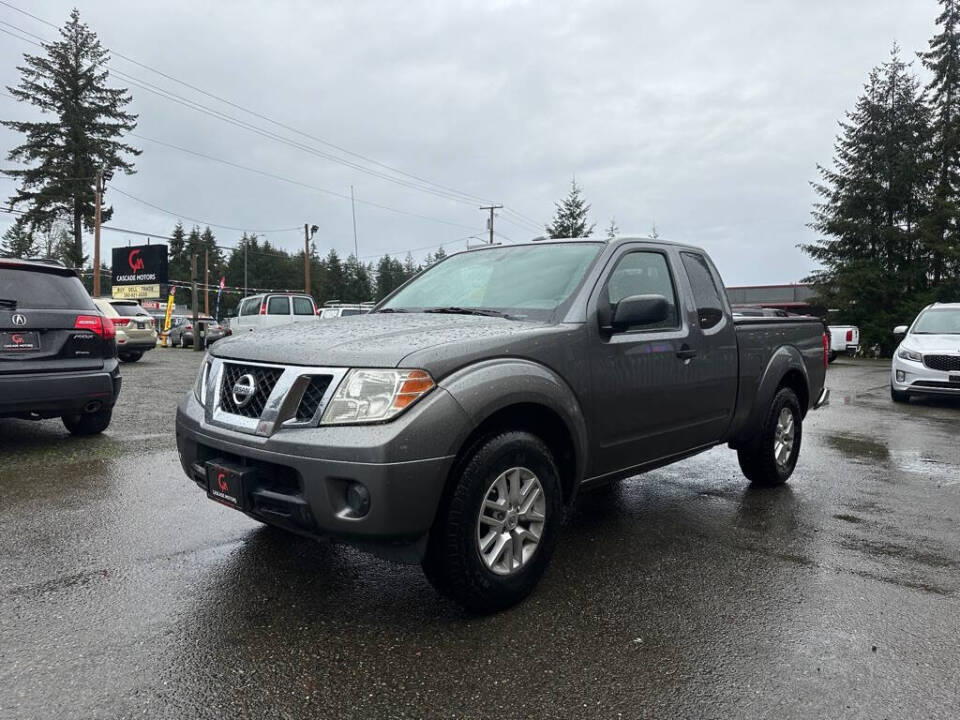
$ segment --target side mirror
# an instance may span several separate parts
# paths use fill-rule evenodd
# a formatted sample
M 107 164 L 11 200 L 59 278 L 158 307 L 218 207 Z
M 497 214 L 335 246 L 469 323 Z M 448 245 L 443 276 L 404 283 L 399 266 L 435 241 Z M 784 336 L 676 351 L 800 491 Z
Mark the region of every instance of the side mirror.
M 668 318 L 670 310 L 670 306 L 666 297 L 656 294 L 646 294 L 626 297 L 620 300 L 615 309 L 610 329 L 617 330 L 623 330 L 632 326 L 641 325 L 650 325 L 662 322 Z
M 908 326 L 904 325 L 900 325 L 895 327 L 893 331 L 894 335 L 903 335 L 908 331 Z

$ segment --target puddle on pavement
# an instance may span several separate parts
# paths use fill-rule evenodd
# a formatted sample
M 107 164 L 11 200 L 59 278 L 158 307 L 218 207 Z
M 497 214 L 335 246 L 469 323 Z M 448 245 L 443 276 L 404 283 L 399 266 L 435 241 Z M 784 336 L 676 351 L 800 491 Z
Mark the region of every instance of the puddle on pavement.
M 866 437 L 846 434 L 827 435 L 826 440 L 831 447 L 847 456 L 851 456 L 855 462 L 874 461 L 884 461 L 890 459 L 890 452 L 886 445 Z

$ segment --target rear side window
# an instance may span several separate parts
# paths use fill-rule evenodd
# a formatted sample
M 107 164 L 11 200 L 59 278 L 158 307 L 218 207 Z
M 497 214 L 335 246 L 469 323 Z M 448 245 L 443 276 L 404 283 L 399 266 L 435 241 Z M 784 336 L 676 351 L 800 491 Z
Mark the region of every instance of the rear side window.
M 242 302 L 239 314 L 242 316 L 256 315 L 258 313 L 260 302 L 259 298 L 248 298 Z
M 712 274 L 703 256 L 695 253 L 681 252 L 681 259 L 691 285 L 696 305 L 699 324 L 702 329 L 709 329 L 720 323 L 723 318 L 724 305 Z
M 275 296 L 269 298 L 267 306 L 267 315 L 290 315 L 290 307 L 289 298 L 285 296 Z
M 52 273 L 0 267 L 0 298 L 16 301 L 18 309 L 71 309 L 94 310 L 95 306 L 79 279 L 74 276 L 64 276 Z
M 130 317 L 142 315 L 149 315 L 142 307 L 137 304 L 123 303 L 110 303 L 120 316 Z
M 293 297 L 293 310 L 295 315 L 315 315 L 315 309 L 312 300 L 306 297 Z
M 341 317 L 348 316 L 357 315 L 362 314 L 362 311 L 358 309 L 343 309 L 341 312 Z

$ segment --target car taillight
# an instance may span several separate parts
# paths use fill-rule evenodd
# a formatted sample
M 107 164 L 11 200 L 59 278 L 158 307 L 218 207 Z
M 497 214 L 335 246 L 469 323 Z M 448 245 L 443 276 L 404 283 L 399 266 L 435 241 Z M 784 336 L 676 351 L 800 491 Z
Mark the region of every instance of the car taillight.
M 824 368 L 827 368 L 829 364 L 829 351 L 830 343 L 828 334 L 825 331 L 822 336 L 823 356 L 823 364 Z
M 125 317 L 121 317 L 119 318 L 111 319 L 111 321 L 115 326 L 118 325 L 124 326 L 130 324 L 130 319 Z
M 846 342 L 852 342 L 853 340 L 853 330 L 851 329 L 846 332 Z
M 261 315 L 266 315 L 266 300 L 264 299 L 261 304 L 259 311 L 260 316 Z
M 108 318 L 97 315 L 81 315 L 76 318 L 75 325 L 75 329 L 90 331 L 106 340 L 114 339 L 116 334 L 113 322 Z
M 186 325 L 184 329 L 188 331 L 192 330 L 193 328 L 193 326 L 189 324 L 187 325 Z

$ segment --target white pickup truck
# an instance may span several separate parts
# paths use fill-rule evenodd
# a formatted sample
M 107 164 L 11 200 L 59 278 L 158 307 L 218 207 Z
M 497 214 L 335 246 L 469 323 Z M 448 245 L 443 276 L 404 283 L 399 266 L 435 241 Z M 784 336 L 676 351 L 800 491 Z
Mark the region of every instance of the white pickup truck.
M 860 342 L 859 337 L 859 329 L 857 326 L 843 325 L 831 325 L 829 328 L 830 342 L 829 353 L 829 362 L 833 362 L 836 358 L 838 354 L 846 354 L 852 356 L 858 351 Z
M 304 294 L 273 293 L 250 296 L 242 300 L 238 310 L 238 316 L 231 321 L 231 328 L 234 334 L 296 322 L 313 322 L 319 320 L 316 304 L 311 296 Z

